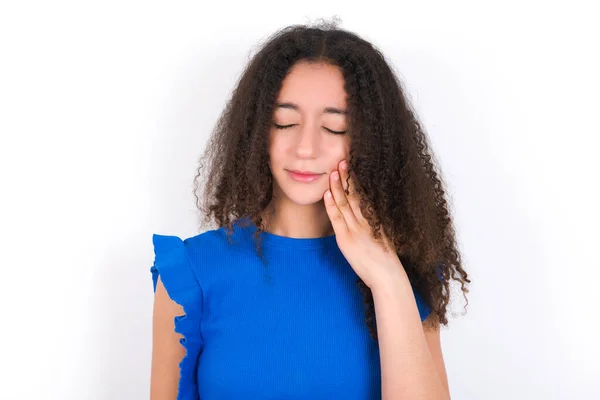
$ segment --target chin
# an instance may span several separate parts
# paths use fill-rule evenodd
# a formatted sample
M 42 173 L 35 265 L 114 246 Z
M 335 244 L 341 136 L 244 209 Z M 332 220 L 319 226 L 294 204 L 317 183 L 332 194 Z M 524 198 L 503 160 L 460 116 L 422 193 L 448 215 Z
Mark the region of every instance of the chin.
M 284 193 L 287 198 L 293 203 L 298 205 L 305 206 L 311 205 L 323 201 L 323 196 L 326 190 L 326 189 L 321 190 L 314 188 L 309 189 L 305 189 L 286 191 Z

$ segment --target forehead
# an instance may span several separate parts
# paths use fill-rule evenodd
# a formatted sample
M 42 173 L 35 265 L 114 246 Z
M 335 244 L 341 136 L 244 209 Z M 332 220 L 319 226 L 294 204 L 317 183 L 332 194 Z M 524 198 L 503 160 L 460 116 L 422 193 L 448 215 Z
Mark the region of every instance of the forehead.
M 340 68 L 326 63 L 317 63 L 299 62 L 290 69 L 290 71 L 283 81 L 282 86 L 277 98 L 278 102 L 292 102 L 297 104 L 303 109 L 309 110 L 318 108 L 331 107 L 346 108 L 346 93 L 344 87 L 345 82 Z

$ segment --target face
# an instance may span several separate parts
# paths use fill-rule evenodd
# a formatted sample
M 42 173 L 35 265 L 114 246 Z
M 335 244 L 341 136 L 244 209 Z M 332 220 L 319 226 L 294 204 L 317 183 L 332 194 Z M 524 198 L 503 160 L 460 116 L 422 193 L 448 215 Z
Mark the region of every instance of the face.
M 338 67 L 323 63 L 298 62 L 290 71 L 284 80 L 276 102 L 273 118 L 273 125 L 270 131 L 269 145 L 270 167 L 274 179 L 273 194 L 279 201 L 288 200 L 299 205 L 308 205 L 321 201 L 325 192 L 329 187 L 329 174 L 335 170 L 342 159 L 347 159 L 350 147 L 350 141 L 347 133 L 346 98 L 343 75 Z M 310 176 L 297 175 L 292 171 L 309 172 L 316 175 Z

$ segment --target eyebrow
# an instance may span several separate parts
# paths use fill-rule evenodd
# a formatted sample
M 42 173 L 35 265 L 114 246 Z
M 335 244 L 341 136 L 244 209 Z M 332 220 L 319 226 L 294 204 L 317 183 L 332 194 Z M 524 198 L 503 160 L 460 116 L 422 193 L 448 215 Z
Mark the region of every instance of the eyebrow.
M 291 109 L 296 111 L 300 111 L 300 107 L 296 104 L 291 102 L 284 102 L 282 103 L 278 103 L 276 104 L 276 108 L 282 108 Z M 347 115 L 347 110 L 342 109 L 334 107 L 326 107 L 323 111 L 325 112 L 323 113 L 334 114 Z

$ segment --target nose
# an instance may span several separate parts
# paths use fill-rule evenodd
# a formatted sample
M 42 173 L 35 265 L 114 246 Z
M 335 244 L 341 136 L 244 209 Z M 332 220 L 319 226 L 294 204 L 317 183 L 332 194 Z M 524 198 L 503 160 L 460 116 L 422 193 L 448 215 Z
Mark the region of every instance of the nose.
M 310 124 L 307 124 L 302 127 L 296 147 L 296 153 L 299 158 L 314 158 L 317 154 L 319 143 L 319 131 Z

